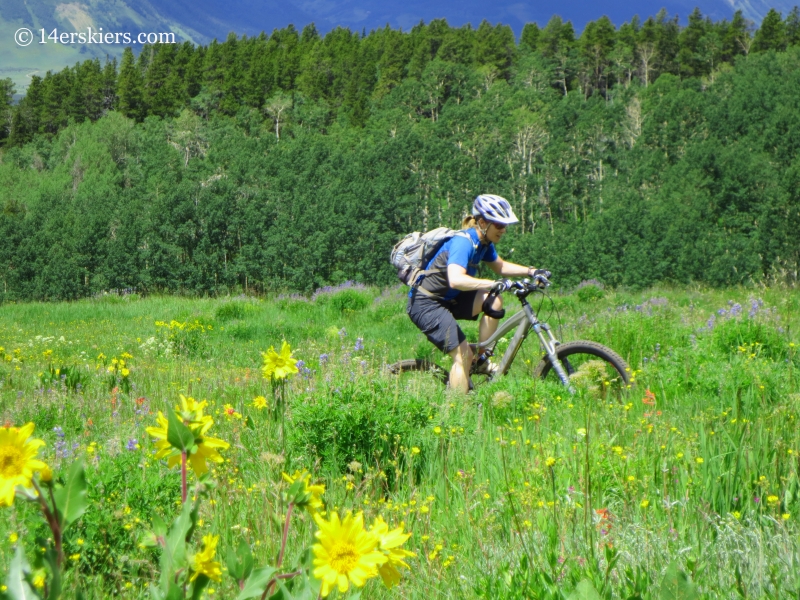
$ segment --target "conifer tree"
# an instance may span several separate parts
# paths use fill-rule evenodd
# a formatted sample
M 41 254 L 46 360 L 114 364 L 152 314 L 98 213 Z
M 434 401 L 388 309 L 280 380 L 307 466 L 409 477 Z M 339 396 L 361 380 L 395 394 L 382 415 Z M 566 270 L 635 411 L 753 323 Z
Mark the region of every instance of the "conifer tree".
M 13 117 L 12 103 L 15 90 L 15 86 L 10 78 L 0 79 L 0 146 L 4 144 L 10 136 Z
M 761 25 L 754 36 L 752 48 L 753 52 L 761 52 L 769 50 L 781 51 L 786 49 L 786 25 L 783 20 L 781 14 L 772 7 L 762 21 Z
M 785 23 L 785 30 L 787 46 L 791 46 L 800 45 L 800 7 L 795 6 L 787 16 Z
M 139 121 L 143 120 L 146 114 L 144 103 L 143 77 L 130 48 L 126 48 L 123 53 L 117 87 L 117 110 L 127 117 Z
M 524 25 L 521 35 L 520 42 L 520 46 L 527 47 L 528 50 L 533 51 L 538 50 L 539 40 L 541 35 L 541 31 L 537 23 L 531 22 Z

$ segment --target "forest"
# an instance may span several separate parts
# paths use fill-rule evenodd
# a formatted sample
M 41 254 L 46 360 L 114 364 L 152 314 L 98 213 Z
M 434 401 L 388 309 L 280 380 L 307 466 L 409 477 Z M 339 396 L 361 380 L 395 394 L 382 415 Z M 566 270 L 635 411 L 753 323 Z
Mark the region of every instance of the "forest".
M 404 32 L 387 28 L 367 33 L 338 28 L 321 37 L 312 24 L 299 31 L 292 26 L 253 38 L 230 36 L 222 43 L 147 46 L 136 56 L 129 48 L 118 63 L 89 61 L 32 80 L 23 98 L 14 104 L 11 80 L 0 80 L 0 302 L 73 299 L 113 290 L 201 295 L 309 291 L 348 280 L 381 286 L 397 282 L 387 257 L 392 246 L 404 233 L 445 225 L 456 228 L 477 193 L 494 193 L 508 197 L 521 219 L 498 248 L 502 257 L 551 269 L 558 284 L 571 287 L 591 277 L 611 286 L 642 288 L 659 282 L 719 286 L 797 280 L 800 257 L 800 9 L 784 16 L 772 9 L 757 29 L 737 11 L 732 20 L 713 22 L 695 9 L 684 26 L 664 12 L 616 26 L 603 16 L 578 34 L 570 23 L 554 16 L 543 28 L 529 22 L 518 41 L 508 25 L 452 26 L 439 19 Z

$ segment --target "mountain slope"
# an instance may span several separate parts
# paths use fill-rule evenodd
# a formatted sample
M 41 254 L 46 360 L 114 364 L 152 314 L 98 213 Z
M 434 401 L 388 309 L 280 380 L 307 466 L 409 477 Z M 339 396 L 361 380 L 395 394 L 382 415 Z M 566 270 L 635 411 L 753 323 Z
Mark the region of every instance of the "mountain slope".
M 582 0 L 564 0 L 556 6 L 516 0 L 487 1 L 471 0 L 431 2 L 427 0 L 229 0 L 223 3 L 218 0 L 77 0 L 70 2 L 59 0 L 1 0 L 0 12 L 0 78 L 11 77 L 20 92 L 24 90 L 33 74 L 42 74 L 88 58 L 119 57 L 124 44 L 57 44 L 46 38 L 51 31 L 72 32 L 101 29 L 105 32 L 129 32 L 133 39 L 140 32 L 172 32 L 178 41 L 189 40 L 204 45 L 215 38 L 224 39 L 230 32 L 252 36 L 291 24 L 300 29 L 313 21 L 322 34 L 337 26 L 366 31 L 386 26 L 407 30 L 421 21 L 444 18 L 454 27 L 469 23 L 476 27 L 482 20 L 507 23 L 518 35 L 526 22 L 535 21 L 543 25 L 556 13 L 566 20 L 571 20 L 579 33 L 587 22 L 606 15 L 618 26 L 638 14 L 643 19 L 664 7 L 670 15 L 679 15 L 683 22 L 695 6 L 714 20 L 730 19 L 735 9 L 741 9 L 747 17 L 758 22 L 768 10 L 767 0 L 674 0 L 645 3 L 628 0 L 608 0 L 599 4 L 589 4 Z M 30 45 L 22 47 L 14 42 L 14 34 L 21 26 L 31 30 L 35 38 Z M 789 0 L 771 5 L 786 14 L 792 8 Z M 46 37 L 42 44 L 42 29 Z

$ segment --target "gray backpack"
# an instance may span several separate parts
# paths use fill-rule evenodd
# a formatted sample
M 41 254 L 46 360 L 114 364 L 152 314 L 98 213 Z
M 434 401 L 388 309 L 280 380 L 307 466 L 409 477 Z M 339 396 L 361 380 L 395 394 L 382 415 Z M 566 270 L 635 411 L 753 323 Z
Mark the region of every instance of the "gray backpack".
M 464 231 L 453 230 L 446 227 L 440 227 L 424 233 L 418 232 L 410 233 L 397 243 L 391 252 L 390 259 L 391 264 L 397 269 L 398 278 L 406 285 L 414 285 L 419 276 L 428 273 L 425 268 L 446 241 L 457 235 L 464 236 L 471 240 L 469 234 Z

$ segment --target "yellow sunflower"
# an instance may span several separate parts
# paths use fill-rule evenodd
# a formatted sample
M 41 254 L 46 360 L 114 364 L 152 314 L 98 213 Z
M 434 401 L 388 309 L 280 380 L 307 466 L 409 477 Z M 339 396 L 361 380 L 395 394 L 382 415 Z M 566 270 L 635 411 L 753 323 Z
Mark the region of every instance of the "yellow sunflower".
M 403 559 L 416 556 L 413 552 L 399 548 L 411 537 L 411 533 L 404 533 L 402 525 L 390 531 L 388 525 L 381 516 L 377 516 L 369 531 L 379 540 L 379 549 L 386 557 L 388 561 L 379 567 L 379 573 L 386 587 L 390 588 L 399 583 L 400 579 L 400 573 L 398 567 L 411 568 Z
M 34 424 L 31 422 L 20 428 L 12 427 L 0 427 L 0 506 L 11 506 L 14 499 L 16 486 L 30 487 L 34 472 L 46 469 L 46 464 L 36 458 L 39 448 L 45 444 L 44 440 L 34 439 L 29 439 L 34 429 Z
M 263 374 L 265 379 L 285 379 L 290 375 L 298 373 L 299 371 L 296 365 L 297 360 L 292 357 L 290 345 L 284 340 L 282 344 L 280 355 L 275 350 L 272 345 L 267 352 L 262 354 L 264 360 L 264 364 L 262 368 Z
M 313 516 L 316 511 L 323 507 L 322 496 L 325 491 L 325 486 L 321 484 L 310 485 L 311 474 L 305 471 L 296 471 L 292 476 L 282 472 L 283 479 L 291 485 L 297 481 L 302 480 L 304 484 L 304 493 L 310 494 L 310 498 L 305 502 L 296 506 L 304 508 Z
M 194 581 L 201 575 L 205 575 L 210 579 L 218 582 L 221 581 L 221 563 L 214 561 L 216 551 L 216 547 L 219 540 L 219 536 L 211 535 L 204 535 L 203 540 L 204 547 L 202 551 L 193 555 L 191 568 L 192 574 L 189 581 Z
M 354 516 L 349 512 L 341 522 L 337 513 L 333 513 L 329 522 L 317 514 L 314 518 L 319 528 L 315 534 L 318 540 L 312 549 L 315 557 L 313 563 L 315 567 L 313 575 L 322 582 L 320 595 L 327 598 L 333 587 L 337 587 L 340 593 L 346 592 L 351 582 L 355 587 L 362 587 L 367 580 L 378 575 L 377 568 L 387 562 L 387 557 L 377 549 L 378 543 L 377 537 L 364 529 L 362 512 Z

